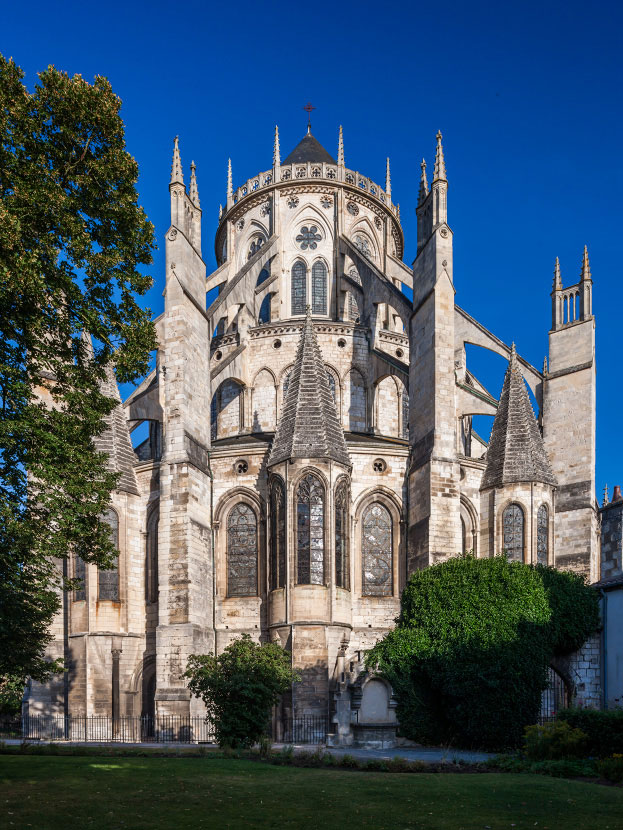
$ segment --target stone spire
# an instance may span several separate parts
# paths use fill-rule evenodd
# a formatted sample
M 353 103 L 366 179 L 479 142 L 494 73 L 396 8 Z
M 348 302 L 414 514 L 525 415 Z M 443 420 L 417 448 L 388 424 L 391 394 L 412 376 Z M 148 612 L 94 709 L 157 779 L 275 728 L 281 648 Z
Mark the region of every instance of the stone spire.
M 581 274 L 581 281 L 586 281 L 591 280 L 591 275 L 589 259 L 588 254 L 587 247 L 585 244 L 584 248 L 582 265 Z
M 331 459 L 347 466 L 351 465 L 342 428 L 339 422 L 334 399 L 330 389 L 326 370 L 313 326 L 309 305 L 294 364 L 290 375 L 286 399 L 277 428 L 268 462 L 269 466 L 294 458 Z
M 553 291 L 557 291 L 562 290 L 563 286 L 562 285 L 561 273 L 559 259 L 560 258 L 556 257 L 555 262 L 554 274 L 553 287 Z
M 200 205 L 198 190 L 196 175 L 196 166 L 193 160 L 190 165 L 191 172 L 189 192 L 189 197 L 195 206 L 199 209 Z
M 532 407 L 513 343 L 500 399 L 493 425 L 487 453 L 487 462 L 480 489 L 500 487 L 506 484 L 520 482 L 539 482 L 555 486 L 556 481 L 546 454 L 543 440 Z
M 389 156 L 386 161 L 386 174 L 385 191 L 387 196 L 391 199 L 391 186 L 390 165 L 390 161 Z
M 543 365 L 542 372 L 543 376 L 546 377 L 548 373 L 548 365 L 547 356 L 545 356 L 543 361 Z
M 337 161 L 338 165 L 343 167 L 345 163 L 344 160 L 343 127 L 340 124 L 339 131 L 338 148 Z
M 436 138 L 437 142 L 435 163 L 433 180 L 447 180 L 446 175 L 446 170 L 442 144 L 442 136 L 441 131 L 438 131 Z
M 233 202 L 233 192 L 232 175 L 232 171 L 231 158 L 229 158 L 228 161 L 227 187 L 227 202 L 228 208 Z
M 179 138 L 177 135 L 174 140 L 174 145 L 170 184 L 184 184 L 183 174 L 179 149 Z
M 276 124 L 275 128 L 274 139 L 273 162 L 273 167 L 279 167 L 281 162 L 280 161 L 280 147 L 279 138 L 278 127 Z
M 423 157 L 421 164 L 421 172 L 420 185 L 418 199 L 418 205 L 422 204 L 426 198 L 429 192 L 429 190 L 426 172 L 426 167 L 427 167 L 425 159 Z

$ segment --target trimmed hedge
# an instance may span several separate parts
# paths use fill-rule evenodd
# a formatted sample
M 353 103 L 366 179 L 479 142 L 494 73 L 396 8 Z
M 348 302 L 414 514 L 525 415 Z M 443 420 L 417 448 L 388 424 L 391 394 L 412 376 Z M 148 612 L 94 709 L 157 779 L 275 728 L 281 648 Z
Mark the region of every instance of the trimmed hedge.
M 587 709 L 570 708 L 558 711 L 557 720 L 564 722 L 586 734 L 588 739 L 587 755 L 604 758 L 610 755 L 623 753 L 623 710 L 608 710 L 604 711 Z

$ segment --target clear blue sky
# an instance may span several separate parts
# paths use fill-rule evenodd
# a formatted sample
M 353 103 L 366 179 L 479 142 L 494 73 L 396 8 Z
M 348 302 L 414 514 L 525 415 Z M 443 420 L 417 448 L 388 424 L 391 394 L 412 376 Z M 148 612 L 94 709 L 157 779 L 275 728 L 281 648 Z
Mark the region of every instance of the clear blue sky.
M 506 3 L 407 2 L 280 3 L 116 2 L 34 2 L 3 4 L 0 51 L 24 67 L 29 85 L 48 63 L 86 78 L 105 74 L 122 99 L 128 148 L 140 164 L 139 196 L 156 228 L 159 244 L 153 268 L 155 284 L 146 301 L 156 314 L 162 310 L 163 236 L 168 226 L 168 186 L 172 140 L 179 133 L 186 174 L 192 157 L 196 161 L 204 223 L 204 254 L 210 267 L 214 262 L 212 243 L 219 203 L 225 199 L 227 157 L 232 156 L 235 185 L 271 164 L 273 124 L 279 124 L 284 155 L 305 133 L 304 102 L 314 103 L 313 133 L 334 154 L 339 123 L 344 126 L 346 165 L 383 182 L 385 156 L 391 156 L 394 200 L 400 202 L 408 264 L 415 255 L 415 211 L 420 158 L 432 165 L 436 130 L 443 130 L 449 182 L 449 222 L 454 232 L 456 301 L 540 368 L 546 351 L 553 263 L 558 254 L 565 286 L 578 280 L 583 244 L 588 244 L 594 283 L 594 309 L 597 319 L 598 433 L 597 489 L 623 481 L 623 459 L 618 431 L 623 397 L 618 371 L 623 310 L 621 279 L 623 85 L 621 53 L 623 14 L 621 3 Z M 499 394 L 505 365 L 499 357 L 470 352 L 471 365 L 494 394 Z

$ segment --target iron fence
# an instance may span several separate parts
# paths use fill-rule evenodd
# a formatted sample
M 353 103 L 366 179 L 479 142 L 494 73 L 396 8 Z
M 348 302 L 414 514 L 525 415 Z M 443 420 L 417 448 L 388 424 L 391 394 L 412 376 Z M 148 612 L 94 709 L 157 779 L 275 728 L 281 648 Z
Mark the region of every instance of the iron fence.
M 163 743 L 206 743 L 214 741 L 214 732 L 212 724 L 201 717 L 168 716 L 144 717 L 127 717 L 113 718 L 108 716 L 42 715 L 34 715 L 0 719 L 0 739 L 9 739 L 82 742 Z
M 548 722 L 555 720 L 556 713 L 569 705 L 569 692 L 566 683 L 559 673 L 551 667 L 548 668 L 548 687 L 543 691 L 541 699 L 541 707 L 538 724 L 543 725 Z
M 328 730 L 328 717 L 310 715 L 292 718 L 282 718 L 274 723 L 272 737 L 274 741 L 289 744 L 297 744 L 301 743 L 318 744 L 325 742 Z

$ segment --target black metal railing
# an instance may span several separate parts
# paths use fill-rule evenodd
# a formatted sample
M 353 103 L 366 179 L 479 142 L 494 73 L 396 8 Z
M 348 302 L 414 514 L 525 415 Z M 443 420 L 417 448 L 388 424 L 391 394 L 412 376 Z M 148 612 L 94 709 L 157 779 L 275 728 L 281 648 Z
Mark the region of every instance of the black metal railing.
M 550 666 L 548 669 L 548 687 L 543 691 L 541 699 L 541 708 L 538 722 L 542 725 L 555 720 L 557 712 L 569 705 L 569 692 L 566 683 L 559 673 Z
M 324 716 L 315 716 L 310 715 L 291 718 L 283 718 L 274 722 L 272 735 L 273 741 L 289 744 L 307 743 L 312 744 L 320 744 L 325 742 L 328 730 L 328 718 Z
M 88 742 L 159 743 L 202 743 L 214 742 L 214 727 L 202 717 L 166 716 L 146 717 L 126 717 L 114 718 L 108 716 L 44 715 L 32 715 L 13 718 L 0 718 L 0 740 L 14 739 L 29 740 Z

